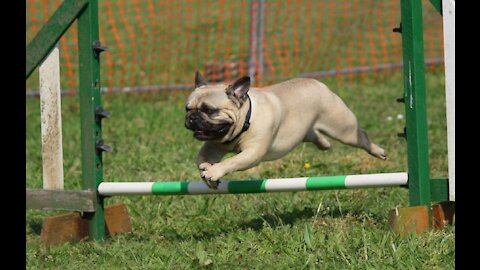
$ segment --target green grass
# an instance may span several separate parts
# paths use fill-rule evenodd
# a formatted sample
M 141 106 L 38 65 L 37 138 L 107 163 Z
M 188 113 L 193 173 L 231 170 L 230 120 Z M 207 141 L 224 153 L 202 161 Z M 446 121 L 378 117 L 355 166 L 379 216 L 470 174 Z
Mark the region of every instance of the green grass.
M 103 242 L 82 241 L 44 248 L 39 237 L 43 218 L 60 212 L 32 210 L 26 210 L 26 261 L 28 269 L 185 269 L 209 268 L 214 269 L 455 269 L 455 227 L 451 226 L 441 231 L 431 231 L 420 236 L 412 235 L 402 239 L 390 232 L 387 225 L 388 211 L 396 207 L 408 207 L 408 191 L 400 187 L 334 191 L 206 196 L 138 196 L 109 198 L 106 203 L 123 202 L 128 207 L 133 227 L 133 232 L 112 237 Z M 163 181 L 200 180 L 195 164 L 196 154 L 201 144 L 183 127 L 185 93 L 177 91 L 176 95 L 109 95 L 104 97 L 104 106 L 113 116 L 103 121 L 105 142 L 113 147 L 113 152 L 104 155 L 105 181 Z M 403 81 L 400 73 L 395 73 L 381 82 L 367 80 L 342 83 L 330 77 L 325 82 L 342 97 L 355 113 L 372 140 L 386 149 L 390 159 L 383 161 L 373 158 L 363 151 L 334 142 L 331 150 L 322 153 L 312 145 L 305 143 L 281 160 L 264 163 L 253 169 L 228 175 L 227 179 L 249 179 L 406 171 L 406 142 L 395 135 L 403 129 L 404 119 L 397 119 L 397 115 L 404 113 L 403 105 L 394 102 L 403 92 Z M 447 173 L 444 77 L 440 72 L 427 75 L 431 177 L 446 177 Z M 80 135 L 78 97 L 62 98 L 65 185 L 68 190 L 81 188 Z M 27 187 L 41 187 L 41 160 L 39 99 L 27 98 L 26 139 Z M 313 164 L 309 170 L 303 169 L 306 162 Z

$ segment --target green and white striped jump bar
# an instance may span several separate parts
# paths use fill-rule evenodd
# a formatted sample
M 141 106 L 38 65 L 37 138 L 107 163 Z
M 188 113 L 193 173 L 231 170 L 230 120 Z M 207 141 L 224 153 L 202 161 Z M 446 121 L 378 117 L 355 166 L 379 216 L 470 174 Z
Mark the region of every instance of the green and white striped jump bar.
M 255 180 L 238 180 L 232 181 L 222 180 L 217 189 L 210 189 L 203 181 L 183 182 L 104 182 L 99 185 L 98 190 L 100 194 L 105 196 L 124 195 L 185 195 L 208 194 L 229 194 L 252 193 L 277 192 L 300 191 L 342 189 L 382 187 L 399 186 L 406 185 L 408 180 L 408 175 L 403 171 L 398 173 L 363 174 L 357 175 L 335 176 L 309 177 Z

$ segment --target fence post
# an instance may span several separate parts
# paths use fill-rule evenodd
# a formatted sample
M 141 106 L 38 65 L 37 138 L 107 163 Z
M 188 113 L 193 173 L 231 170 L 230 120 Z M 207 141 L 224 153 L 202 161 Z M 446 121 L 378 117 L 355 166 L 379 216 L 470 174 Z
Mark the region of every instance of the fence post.
M 427 206 L 429 213 L 431 217 L 431 208 L 430 181 L 428 147 L 426 100 L 423 34 L 422 11 L 422 5 L 421 0 L 401 0 L 401 25 L 404 71 L 404 90 L 406 118 L 406 129 L 408 164 L 410 206 Z
M 257 40 L 258 44 L 257 48 L 258 52 L 258 63 L 257 61 L 258 69 L 258 73 L 257 78 L 259 81 L 263 78 L 264 72 L 264 56 L 265 26 L 265 0 L 259 0 L 259 14 L 258 19 L 259 17 L 258 24 L 258 38 Z
M 263 75 L 264 65 L 264 55 L 263 51 L 264 43 L 265 13 L 265 0 L 250 0 L 250 36 L 249 53 L 248 74 L 251 78 L 252 84 L 257 81 L 261 80 Z
M 447 129 L 448 151 L 448 162 L 449 184 L 449 201 L 455 201 L 455 1 L 443 1 L 443 19 L 444 41 L 445 72 L 446 90 Z
M 83 189 L 93 190 L 96 194 L 98 185 L 103 181 L 103 171 L 102 152 L 98 149 L 98 144 L 102 142 L 101 121 L 96 115 L 97 108 L 101 108 L 100 68 L 99 55 L 93 48 L 94 44 L 98 44 L 99 39 L 98 20 L 98 4 L 97 0 L 90 0 L 86 8 L 78 18 L 79 71 L 80 104 L 81 124 L 82 167 Z M 84 214 L 89 222 L 89 235 L 91 240 L 101 240 L 105 238 L 105 230 L 103 198 L 100 196 L 96 196 L 95 207 L 95 212 Z
M 59 52 L 58 48 L 54 48 L 47 57 L 44 62 L 40 65 L 39 70 L 41 113 L 42 154 L 43 174 L 43 189 L 64 189 L 63 169 L 62 134 L 61 107 L 60 78 Z
M 250 0 L 250 36 L 249 53 L 248 74 L 251 79 L 252 85 L 256 80 L 257 71 L 258 57 L 257 59 L 258 43 L 257 39 L 258 37 L 258 25 L 257 20 L 258 22 L 259 5 L 258 0 Z

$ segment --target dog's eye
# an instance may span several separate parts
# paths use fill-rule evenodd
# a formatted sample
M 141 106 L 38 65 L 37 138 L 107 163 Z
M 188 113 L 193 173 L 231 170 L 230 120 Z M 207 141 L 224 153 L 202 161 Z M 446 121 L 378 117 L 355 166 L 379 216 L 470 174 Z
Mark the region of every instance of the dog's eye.
M 202 111 L 207 114 L 211 114 L 213 111 L 212 109 L 208 108 L 203 108 Z
M 211 114 L 216 112 L 218 110 L 216 109 L 205 106 L 204 106 L 200 108 L 201 111 L 206 114 Z

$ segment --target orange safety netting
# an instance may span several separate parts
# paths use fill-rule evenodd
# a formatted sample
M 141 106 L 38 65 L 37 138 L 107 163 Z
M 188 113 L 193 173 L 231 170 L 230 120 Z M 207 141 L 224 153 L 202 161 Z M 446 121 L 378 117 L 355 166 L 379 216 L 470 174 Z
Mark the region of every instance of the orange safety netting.
M 352 80 L 356 77 L 380 78 L 389 72 L 402 66 L 401 35 L 391 31 L 400 23 L 400 1 L 350 0 L 328 1 L 304 0 L 277 0 L 225 1 L 176 0 L 164 1 L 142 0 L 127 0 L 107 1 L 99 0 L 99 15 L 100 40 L 109 50 L 101 55 L 101 85 L 108 92 L 148 91 L 190 88 L 195 70 L 200 70 L 210 82 L 228 81 L 244 75 L 251 75 L 256 85 L 262 85 L 294 77 L 312 77 L 320 79 L 333 76 L 346 80 Z M 423 1 L 425 60 L 429 69 L 443 68 L 443 36 L 441 15 L 427 1 Z M 77 28 L 75 23 L 59 42 L 61 61 L 61 89 L 73 94 L 78 87 Z M 27 45 L 60 4 L 61 0 L 27 0 L 26 6 L 27 30 L 26 35 Z M 38 90 L 38 76 L 37 71 L 26 81 L 27 92 Z

